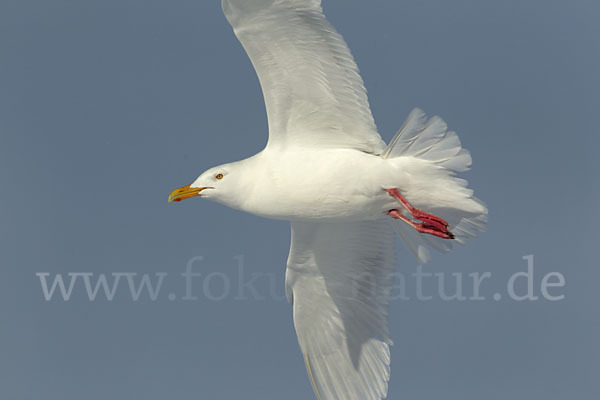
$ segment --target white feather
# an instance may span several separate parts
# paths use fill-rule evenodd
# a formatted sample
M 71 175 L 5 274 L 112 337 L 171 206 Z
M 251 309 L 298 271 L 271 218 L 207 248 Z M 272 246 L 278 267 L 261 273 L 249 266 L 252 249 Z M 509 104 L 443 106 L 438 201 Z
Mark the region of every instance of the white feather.
M 378 400 L 386 396 L 390 359 L 389 346 L 391 342 L 387 320 L 389 299 L 395 266 L 395 246 L 393 233 L 388 221 L 377 220 L 373 221 L 308 223 L 292 222 L 292 240 L 286 276 L 286 290 L 294 308 L 294 320 L 299 343 L 306 360 L 318 396 L 324 400 Z
M 285 0 L 223 0 L 222 4 L 226 16 L 251 60 L 261 83 L 268 116 L 269 130 L 269 146 L 337 147 L 352 148 L 372 153 L 380 153 L 386 147 L 378 133 L 369 107 L 365 88 L 357 67 L 345 42 L 324 17 L 319 1 Z

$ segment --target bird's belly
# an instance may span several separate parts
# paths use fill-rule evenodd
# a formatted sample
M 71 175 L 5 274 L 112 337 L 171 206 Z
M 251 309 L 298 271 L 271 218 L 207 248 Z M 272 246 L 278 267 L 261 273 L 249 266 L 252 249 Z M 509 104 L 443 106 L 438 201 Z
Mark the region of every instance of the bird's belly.
M 246 210 L 254 214 L 269 218 L 289 220 L 320 220 L 325 219 L 356 220 L 376 218 L 384 214 L 384 202 L 375 200 L 364 196 L 356 195 L 349 197 L 344 197 L 333 194 L 321 194 L 312 200 L 308 200 L 303 198 L 284 196 L 279 196 L 271 201 L 266 201 L 268 198 L 263 202 Z
M 325 219 L 356 220 L 377 218 L 385 214 L 393 202 L 383 188 L 381 181 L 383 164 L 378 157 L 355 151 L 339 150 L 316 155 L 311 153 L 291 162 L 292 155 L 288 155 L 285 163 L 278 163 L 277 167 L 267 171 L 257 184 L 253 194 L 243 206 L 245 211 L 269 218 L 291 220 L 320 220 Z M 291 166 L 283 169 L 282 165 Z

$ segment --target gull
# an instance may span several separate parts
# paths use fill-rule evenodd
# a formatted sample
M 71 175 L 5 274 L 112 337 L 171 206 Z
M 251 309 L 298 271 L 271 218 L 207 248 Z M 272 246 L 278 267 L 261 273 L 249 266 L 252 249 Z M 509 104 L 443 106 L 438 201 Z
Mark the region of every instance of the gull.
M 364 85 L 354 60 L 344 40 L 324 17 L 320 0 L 222 0 L 222 10 L 254 66 L 262 88 L 268 119 L 268 143 L 262 151 L 248 158 L 208 169 L 191 184 L 171 192 L 169 202 L 200 196 L 262 217 L 291 221 L 291 243 L 285 278 L 286 296 L 293 306 L 293 319 L 298 341 L 316 397 L 321 400 L 373 400 L 386 398 L 390 373 L 390 334 L 388 326 L 388 308 L 396 263 L 395 231 L 421 264 L 430 260 L 428 247 L 447 252 L 454 242 L 461 243 L 486 229 L 487 208 L 456 174 L 470 168 L 471 157 L 458 138 L 439 117 L 428 118 L 419 108 L 414 110 L 387 146 L 378 133 L 370 109 Z

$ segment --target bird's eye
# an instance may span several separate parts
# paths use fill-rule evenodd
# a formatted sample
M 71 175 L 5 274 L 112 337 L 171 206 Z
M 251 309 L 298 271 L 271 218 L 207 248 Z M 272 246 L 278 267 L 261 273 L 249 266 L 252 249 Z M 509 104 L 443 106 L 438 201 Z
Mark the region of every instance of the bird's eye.
M 215 176 L 216 179 L 220 180 L 222 179 L 224 175 L 220 173 Z

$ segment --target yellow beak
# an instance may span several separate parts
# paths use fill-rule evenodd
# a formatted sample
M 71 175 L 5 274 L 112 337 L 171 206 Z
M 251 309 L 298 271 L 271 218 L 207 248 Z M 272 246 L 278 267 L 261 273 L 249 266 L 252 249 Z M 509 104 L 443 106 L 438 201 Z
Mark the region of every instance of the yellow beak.
M 188 185 L 177 189 L 170 193 L 168 200 L 170 202 L 178 202 L 185 199 L 193 197 L 200 196 L 201 191 L 207 188 L 207 187 L 192 188 Z

